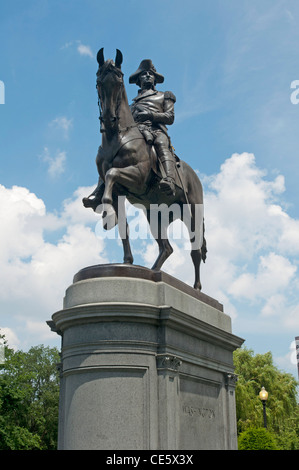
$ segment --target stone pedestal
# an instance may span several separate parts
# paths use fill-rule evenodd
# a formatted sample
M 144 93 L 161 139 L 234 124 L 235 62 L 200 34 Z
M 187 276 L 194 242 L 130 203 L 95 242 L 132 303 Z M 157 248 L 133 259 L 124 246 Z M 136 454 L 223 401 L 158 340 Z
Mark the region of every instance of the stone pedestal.
M 49 323 L 52 329 L 62 336 L 61 361 L 61 381 L 59 427 L 59 449 L 150 450 L 223 449 L 237 449 L 234 387 L 235 381 L 232 352 L 243 343 L 242 339 L 232 334 L 230 317 L 224 313 L 221 305 L 215 300 L 162 272 L 155 272 L 138 266 L 118 265 L 100 265 L 81 270 L 74 278 L 73 284 L 67 289 L 62 310 L 55 313 Z

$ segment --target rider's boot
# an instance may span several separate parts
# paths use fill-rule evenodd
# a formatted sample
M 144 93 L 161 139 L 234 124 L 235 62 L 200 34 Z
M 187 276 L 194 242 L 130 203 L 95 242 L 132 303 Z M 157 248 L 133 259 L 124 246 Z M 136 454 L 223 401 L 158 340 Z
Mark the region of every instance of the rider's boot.
M 175 195 L 175 181 L 176 163 L 174 158 L 168 158 L 170 157 L 163 159 L 162 163 L 166 176 L 162 178 L 161 182 L 160 183 L 160 187 L 162 191 L 170 195 Z

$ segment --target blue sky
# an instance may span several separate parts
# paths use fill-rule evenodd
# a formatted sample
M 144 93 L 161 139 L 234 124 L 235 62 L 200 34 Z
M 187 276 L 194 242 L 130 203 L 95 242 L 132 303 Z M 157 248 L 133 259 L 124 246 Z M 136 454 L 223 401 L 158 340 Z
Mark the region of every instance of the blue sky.
M 60 346 L 59 340 L 44 323 L 61 307 L 64 292 L 78 270 L 90 264 L 122 261 L 122 253 L 118 242 L 100 239 L 96 234 L 97 216 L 81 207 L 81 199 L 97 182 L 95 158 L 100 139 L 95 79 L 97 65 L 95 57 L 99 48 L 104 47 L 105 58 L 114 58 L 116 47 L 122 51 L 124 58 L 122 67 L 129 101 L 136 95 L 137 87 L 128 83 L 129 75 L 135 71 L 143 58 L 151 58 L 157 70 L 166 77 L 161 90 L 171 90 L 176 96 L 176 119 L 169 132 L 177 154 L 199 172 L 204 185 L 208 259 L 202 270 L 203 291 L 223 303 L 225 311 L 232 317 L 233 332 L 246 340 L 245 345 L 258 353 L 272 351 L 277 366 L 298 376 L 292 343 L 299 332 L 299 279 L 298 140 L 299 104 L 291 100 L 291 83 L 298 79 L 299 3 L 291 0 L 235 1 L 163 0 L 147 2 L 142 0 L 2 0 L 0 7 L 0 40 L 1 46 L 0 79 L 5 88 L 5 103 L 0 105 L 0 209 L 2 224 L 0 235 L 1 280 L 0 287 L 0 326 L 12 345 L 22 349 L 41 343 Z M 174 240 L 175 252 L 165 265 L 165 270 L 192 285 L 193 275 L 189 253 L 184 243 Z M 151 267 L 156 251 L 152 241 L 137 240 L 132 243 L 136 263 Z

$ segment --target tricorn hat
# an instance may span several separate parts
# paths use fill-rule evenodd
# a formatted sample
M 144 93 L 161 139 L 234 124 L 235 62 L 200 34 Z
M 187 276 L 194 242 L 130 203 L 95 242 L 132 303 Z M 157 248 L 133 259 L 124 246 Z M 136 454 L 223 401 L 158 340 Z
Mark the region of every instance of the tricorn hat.
M 164 81 L 164 76 L 158 73 L 157 72 L 151 60 L 149 59 L 146 59 L 142 60 L 136 72 L 132 74 L 129 78 L 129 83 L 137 83 L 139 75 L 143 72 L 147 71 L 151 71 L 154 75 L 157 83 L 163 83 Z

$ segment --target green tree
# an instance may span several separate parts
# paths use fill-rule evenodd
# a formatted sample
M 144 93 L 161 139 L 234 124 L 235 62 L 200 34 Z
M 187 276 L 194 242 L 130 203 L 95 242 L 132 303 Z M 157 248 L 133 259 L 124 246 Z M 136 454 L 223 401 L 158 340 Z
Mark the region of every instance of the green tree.
M 298 384 L 292 375 L 278 370 L 274 364 L 271 352 L 254 355 L 254 351 L 244 348 L 240 348 L 234 352 L 234 357 L 235 371 L 238 376 L 236 391 L 237 427 L 239 434 L 249 428 L 260 428 L 263 424 L 263 417 L 262 404 L 259 398 L 259 392 L 263 385 L 269 393 L 266 407 L 267 423 L 268 430 L 275 434 L 276 440 L 280 448 L 287 450 L 292 449 L 299 449 L 299 419 L 296 389 Z
M 241 433 L 238 439 L 238 446 L 239 450 L 278 450 L 278 448 L 274 438 L 273 434 L 268 431 L 264 428 L 249 428 Z
M 59 385 L 59 374 L 56 365 L 60 360 L 58 349 L 41 346 L 32 347 L 28 352 L 18 351 L 9 348 L 6 343 L 5 348 L 5 361 L 0 366 L 0 449 L 10 449 L 14 450 L 29 449 L 56 449 L 57 441 L 58 413 Z

